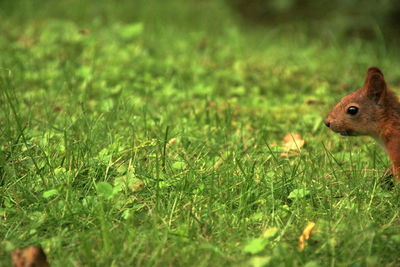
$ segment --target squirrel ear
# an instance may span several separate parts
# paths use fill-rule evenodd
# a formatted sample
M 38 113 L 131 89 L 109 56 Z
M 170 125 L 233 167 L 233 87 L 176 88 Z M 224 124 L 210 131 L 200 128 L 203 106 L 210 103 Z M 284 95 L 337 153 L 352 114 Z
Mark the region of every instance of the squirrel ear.
M 382 95 L 386 90 L 386 83 L 384 79 L 384 76 L 380 69 L 376 67 L 370 67 L 367 72 L 365 81 L 364 86 L 367 92 L 367 96 L 374 100 L 374 101 L 378 102 Z

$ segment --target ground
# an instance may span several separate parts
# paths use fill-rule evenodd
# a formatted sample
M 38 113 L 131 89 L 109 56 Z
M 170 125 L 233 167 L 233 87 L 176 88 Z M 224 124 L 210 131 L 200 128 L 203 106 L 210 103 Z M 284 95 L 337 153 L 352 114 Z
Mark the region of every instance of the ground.
M 389 162 L 383 151 L 369 137 L 349 138 L 336 135 L 323 125 L 322 120 L 334 103 L 344 95 L 362 85 L 367 68 L 375 64 L 382 69 L 390 87 L 400 94 L 400 65 L 398 50 L 382 37 L 371 40 L 336 37 L 328 28 L 311 35 L 295 25 L 260 26 L 243 23 L 220 1 L 205 1 L 195 5 L 176 0 L 167 4 L 139 1 L 133 4 L 123 1 L 113 4 L 103 1 L 93 6 L 76 1 L 52 2 L 40 7 L 34 0 L 3 4 L 0 43 L 0 196 L 0 263 L 9 262 L 11 249 L 41 244 L 52 266 L 221 266 L 225 265 L 342 266 L 394 266 L 400 263 L 400 187 L 389 189 L 380 182 Z M 301 135 L 304 146 L 285 157 L 283 139 L 289 133 Z M 308 221 L 317 223 L 304 249 L 298 249 L 298 239 Z

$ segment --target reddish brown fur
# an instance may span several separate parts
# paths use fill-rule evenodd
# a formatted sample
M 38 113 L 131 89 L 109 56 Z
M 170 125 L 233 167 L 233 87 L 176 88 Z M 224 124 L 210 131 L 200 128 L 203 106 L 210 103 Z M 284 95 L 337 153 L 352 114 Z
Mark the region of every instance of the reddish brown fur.
M 12 265 L 15 267 L 48 267 L 50 266 L 48 262 L 47 261 L 46 256 L 44 252 L 41 247 L 33 246 L 29 246 L 31 247 L 17 249 L 12 252 Z
M 382 141 L 391 160 L 391 172 L 395 175 L 398 182 L 400 182 L 400 104 L 394 92 L 389 89 L 386 84 L 383 73 L 376 67 L 370 67 L 367 72 L 366 78 L 363 87 L 348 95 L 342 98 L 325 119 L 325 124 L 335 132 L 345 135 L 367 135 Z M 349 106 L 358 108 L 357 114 L 353 115 L 347 113 Z

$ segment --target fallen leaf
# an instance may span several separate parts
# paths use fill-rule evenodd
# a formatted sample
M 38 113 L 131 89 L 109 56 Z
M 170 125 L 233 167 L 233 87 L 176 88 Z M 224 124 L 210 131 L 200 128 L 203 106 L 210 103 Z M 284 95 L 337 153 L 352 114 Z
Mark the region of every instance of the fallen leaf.
M 280 157 L 289 157 L 297 155 L 299 153 L 305 142 L 302 138 L 300 134 L 289 133 L 284 137 L 283 142 L 283 151 L 280 155 Z
M 167 146 L 171 146 L 177 142 L 177 138 L 173 138 L 169 140 L 167 144 Z
M 84 34 L 89 34 L 90 32 L 90 30 L 88 29 L 82 29 L 80 32 L 80 33 L 86 35 Z
M 304 249 L 306 245 L 306 240 L 309 240 L 312 231 L 316 225 L 314 222 L 307 222 L 307 224 L 299 238 L 299 241 L 298 246 L 300 250 L 304 250 Z
M 321 100 L 310 99 L 306 99 L 305 102 L 306 104 L 311 105 L 322 105 L 327 103 Z
M 56 106 L 52 109 L 56 112 L 61 112 L 63 109 L 63 107 L 61 106 Z
M 46 256 L 44 252 L 41 247 L 35 246 L 29 246 L 31 247 L 22 248 L 12 251 L 11 255 L 12 259 L 12 263 L 14 267 L 25 267 L 29 266 L 42 267 L 48 267 L 50 266 L 48 262 L 47 261 Z
M 207 38 L 203 38 L 198 44 L 197 46 L 199 50 L 204 50 L 206 48 L 207 44 Z
M 34 45 L 35 41 L 31 38 L 27 36 L 22 36 L 18 41 L 18 43 L 22 46 L 26 48 L 30 48 Z

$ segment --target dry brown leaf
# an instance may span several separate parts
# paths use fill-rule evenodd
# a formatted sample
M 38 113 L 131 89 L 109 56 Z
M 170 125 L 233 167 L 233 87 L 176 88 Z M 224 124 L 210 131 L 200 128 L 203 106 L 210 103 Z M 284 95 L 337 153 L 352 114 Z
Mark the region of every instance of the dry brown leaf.
M 31 48 L 35 43 L 34 39 L 31 38 L 27 36 L 22 36 L 18 41 L 18 43 L 22 46 L 26 48 Z
M 280 155 L 280 157 L 289 157 L 297 155 L 300 151 L 303 146 L 305 142 L 302 138 L 300 134 L 289 133 L 284 137 L 283 142 L 283 151 Z
M 132 192 L 138 192 L 143 190 L 145 184 L 144 183 L 141 179 L 140 181 L 135 184 L 135 185 L 131 187 Z
M 313 222 L 307 222 L 307 224 L 302 233 L 299 237 L 299 241 L 298 246 L 300 250 L 304 250 L 304 249 L 306 245 L 306 240 L 307 240 L 311 237 L 311 233 L 314 228 L 317 225 Z
M 305 102 L 306 104 L 311 105 L 323 105 L 327 103 L 321 100 L 310 99 L 306 99 Z
M 203 38 L 198 44 L 198 46 L 197 44 L 199 50 L 204 50 L 206 48 L 207 44 L 207 38 Z
M 83 29 L 79 32 L 82 34 L 89 34 L 90 32 L 90 30 L 88 29 Z
M 29 246 L 31 247 L 22 248 L 12 251 L 11 255 L 12 259 L 12 263 L 14 267 L 26 267 L 30 266 L 39 267 L 48 267 L 50 266 L 47 261 L 46 256 L 44 252 L 41 247 L 35 246 Z

